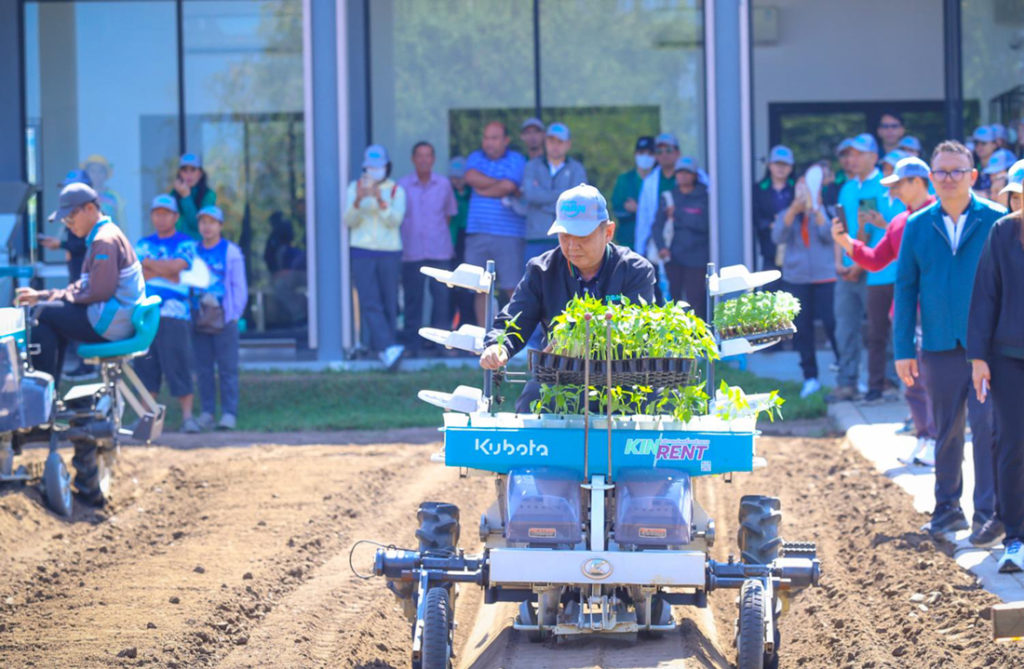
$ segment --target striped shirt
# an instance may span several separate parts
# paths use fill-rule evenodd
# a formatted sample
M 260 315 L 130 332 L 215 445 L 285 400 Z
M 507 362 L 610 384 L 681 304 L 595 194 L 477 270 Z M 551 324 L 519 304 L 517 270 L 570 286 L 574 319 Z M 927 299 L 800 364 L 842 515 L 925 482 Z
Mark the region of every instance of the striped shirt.
M 503 205 L 500 198 L 482 196 L 474 190 L 470 198 L 466 234 L 487 234 L 521 238 L 525 237 L 525 218 L 517 214 L 509 207 Z M 486 176 L 497 179 L 508 179 L 520 186 L 526 161 L 522 154 L 507 149 L 503 156 L 495 160 L 490 159 L 480 150 L 476 150 L 467 158 L 466 169 L 478 171 Z

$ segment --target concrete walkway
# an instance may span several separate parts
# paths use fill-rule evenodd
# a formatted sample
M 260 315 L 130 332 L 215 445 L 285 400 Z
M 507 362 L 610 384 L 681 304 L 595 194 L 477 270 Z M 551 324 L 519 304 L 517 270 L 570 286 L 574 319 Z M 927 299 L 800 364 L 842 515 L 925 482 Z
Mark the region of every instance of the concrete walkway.
M 897 434 L 908 414 L 907 404 L 901 400 L 873 404 L 842 402 L 829 405 L 829 414 L 839 430 L 845 433 L 853 446 L 875 465 L 879 472 L 892 479 L 910 495 L 915 509 L 924 514 L 930 513 L 934 505 L 934 474 L 932 468 L 902 465 L 897 457 L 911 452 L 916 441 L 914 436 Z M 956 534 L 955 560 L 964 568 L 974 573 L 983 587 L 1007 602 L 1024 601 L 1024 574 L 998 574 L 997 561 L 1002 553 L 1001 545 L 991 549 L 978 549 L 968 543 L 969 530 Z M 783 380 L 802 381 L 798 355 L 791 351 L 771 351 L 748 356 L 747 370 L 761 376 Z M 964 487 L 961 503 L 968 520 L 972 517 L 973 471 L 972 444 L 968 440 L 963 467 Z M 834 385 L 834 374 L 829 370 L 832 354 L 819 351 L 818 358 L 821 382 L 828 387 Z M 866 378 L 865 369 L 860 378 Z M 905 528 L 915 531 L 919 528 Z

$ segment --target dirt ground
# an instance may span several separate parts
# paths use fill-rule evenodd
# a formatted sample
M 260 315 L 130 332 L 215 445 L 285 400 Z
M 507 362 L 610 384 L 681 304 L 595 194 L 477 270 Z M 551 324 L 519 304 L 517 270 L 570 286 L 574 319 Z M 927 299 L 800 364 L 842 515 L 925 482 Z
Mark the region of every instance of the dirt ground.
M 6 667 L 220 666 L 225 667 L 408 667 L 409 630 L 382 580 L 359 580 L 349 569 L 349 549 L 359 538 L 412 545 L 417 504 L 428 499 L 451 501 L 462 507 L 464 549 L 477 547 L 477 518 L 494 497 L 490 477 L 459 478 L 456 471 L 428 462 L 439 446 L 437 430 L 404 430 L 392 432 L 280 435 L 206 435 L 202 447 L 189 447 L 179 435 L 168 435 L 161 446 L 124 448 L 110 506 L 100 511 L 81 507 L 69 523 L 48 512 L 34 489 L 0 492 L 0 664 Z M 716 520 L 719 540 L 713 552 L 719 560 L 735 549 L 735 518 L 741 494 L 772 493 L 782 498 L 784 538 L 817 541 L 824 571 L 823 587 L 798 594 L 782 623 L 782 667 L 1023 667 L 1024 647 L 992 643 L 990 624 L 978 615 L 996 600 L 916 529 L 926 519 L 913 511 L 909 499 L 842 441 L 834 438 L 766 437 L 758 442 L 772 466 L 752 474 L 699 482 L 697 496 Z M 478 588 L 463 587 L 458 601 L 458 651 L 462 667 L 725 667 L 736 658 L 732 644 L 735 592 L 712 592 L 707 611 L 676 609 L 681 631 L 664 639 L 627 646 L 592 642 L 555 647 L 530 644 L 508 627 L 514 606 L 482 606 Z M 367 567 L 372 547 L 357 550 L 356 565 Z M 45 452 L 33 451 L 24 460 L 41 459 Z

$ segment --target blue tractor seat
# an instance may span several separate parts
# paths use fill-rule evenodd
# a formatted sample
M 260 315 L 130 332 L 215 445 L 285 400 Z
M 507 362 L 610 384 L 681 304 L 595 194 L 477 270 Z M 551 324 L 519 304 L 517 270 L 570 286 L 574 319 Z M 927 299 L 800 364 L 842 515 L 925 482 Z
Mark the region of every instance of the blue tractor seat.
M 161 298 L 157 296 L 149 296 L 135 306 L 130 319 L 136 330 L 132 337 L 122 340 L 100 343 L 80 344 L 77 350 L 80 357 L 84 359 L 105 359 L 123 357 L 134 357 L 144 354 L 152 343 L 159 327 Z

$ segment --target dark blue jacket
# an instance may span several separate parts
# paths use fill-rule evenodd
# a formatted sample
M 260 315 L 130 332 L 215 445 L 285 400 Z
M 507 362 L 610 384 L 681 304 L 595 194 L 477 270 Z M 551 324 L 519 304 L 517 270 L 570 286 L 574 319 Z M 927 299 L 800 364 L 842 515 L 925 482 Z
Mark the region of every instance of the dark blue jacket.
M 923 350 L 936 352 L 954 349 L 958 346 L 966 346 L 968 315 L 977 266 L 990 231 L 995 222 L 1006 213 L 1006 209 L 991 201 L 972 195 L 967 211 L 967 217 L 958 248 L 954 253 L 943 222 L 941 201 L 912 214 L 907 222 L 900 249 L 895 287 L 895 322 L 894 351 L 896 360 L 915 358 L 914 334 L 917 308 L 920 304 Z

